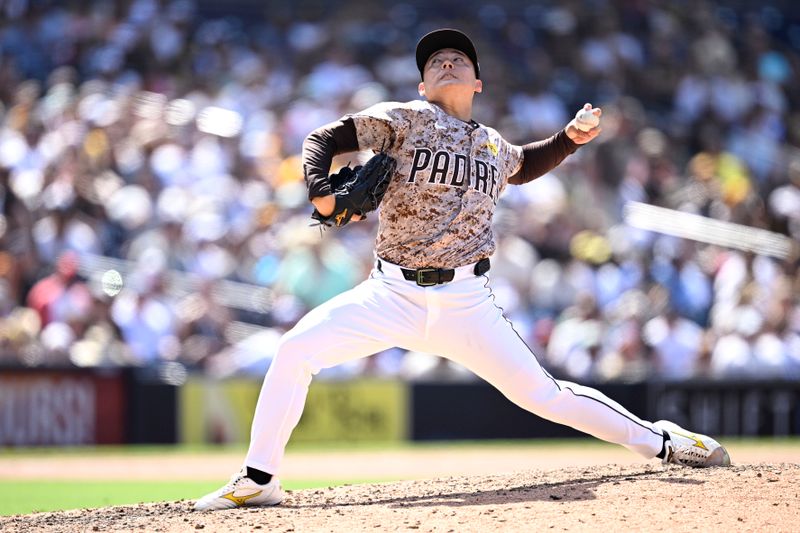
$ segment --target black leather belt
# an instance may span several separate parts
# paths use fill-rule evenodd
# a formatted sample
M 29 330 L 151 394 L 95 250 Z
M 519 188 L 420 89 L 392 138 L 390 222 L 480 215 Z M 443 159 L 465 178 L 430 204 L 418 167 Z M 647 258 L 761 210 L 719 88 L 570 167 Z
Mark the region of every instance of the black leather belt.
M 406 280 L 415 282 L 420 286 L 432 286 L 453 281 L 455 274 L 455 269 L 428 268 L 410 269 L 400 268 L 403 275 Z M 484 258 L 476 263 L 474 269 L 474 275 L 479 276 L 484 274 L 490 270 L 490 262 L 489 258 Z M 381 270 L 381 262 L 379 258 L 378 263 L 378 269 Z

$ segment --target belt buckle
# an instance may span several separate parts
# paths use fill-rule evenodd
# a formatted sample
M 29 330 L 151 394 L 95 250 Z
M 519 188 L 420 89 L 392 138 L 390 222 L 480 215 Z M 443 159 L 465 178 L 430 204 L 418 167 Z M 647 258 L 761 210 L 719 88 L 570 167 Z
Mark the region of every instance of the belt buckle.
M 417 285 L 425 287 L 432 286 L 439 284 L 439 281 L 427 282 L 424 279 L 424 275 L 427 273 L 438 273 L 438 269 L 434 268 L 422 268 L 416 270 L 416 281 Z

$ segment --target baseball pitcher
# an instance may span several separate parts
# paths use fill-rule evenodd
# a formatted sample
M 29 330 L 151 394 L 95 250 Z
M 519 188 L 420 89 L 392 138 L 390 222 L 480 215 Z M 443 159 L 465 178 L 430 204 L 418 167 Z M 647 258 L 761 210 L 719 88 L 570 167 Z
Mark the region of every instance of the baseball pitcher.
M 302 160 L 316 221 L 333 226 L 343 226 L 381 205 L 374 268 L 366 281 L 309 312 L 281 340 L 262 387 L 252 425 L 251 441 L 243 467 L 225 486 L 195 502 L 197 511 L 279 503 L 285 498 L 278 479 L 285 447 L 301 416 L 312 377 L 322 369 L 393 347 L 438 354 L 461 364 L 500 390 L 510 400 L 534 414 L 628 448 L 646 458 L 695 467 L 731 464 L 727 451 L 712 438 L 686 431 L 672 423 L 642 421 L 619 404 L 594 389 L 551 377 L 496 303 L 490 283 L 490 257 L 495 249 L 491 225 L 498 198 L 507 185 L 524 185 L 547 172 L 600 133 L 600 111 L 587 104 L 565 128 L 546 140 L 519 146 L 507 142 L 497 131 L 472 119 L 473 97 L 483 89 L 476 49 L 464 32 L 441 28 L 422 37 L 415 51 L 421 78 L 418 88 L 423 101 L 381 103 L 313 131 L 304 142 Z M 348 172 L 345 180 L 332 184 L 328 174 L 333 156 L 366 148 L 380 154 L 380 161 Z

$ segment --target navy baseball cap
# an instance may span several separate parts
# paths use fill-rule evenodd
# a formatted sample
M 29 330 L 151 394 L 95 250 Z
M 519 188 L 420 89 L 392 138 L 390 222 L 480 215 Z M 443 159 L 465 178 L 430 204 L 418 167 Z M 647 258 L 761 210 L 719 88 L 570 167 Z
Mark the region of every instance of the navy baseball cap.
M 419 41 L 416 47 L 416 62 L 422 78 L 422 76 L 426 62 L 435 52 L 447 48 L 451 48 L 459 51 L 465 54 L 473 63 L 476 78 L 480 80 L 480 72 L 476 49 L 473 43 L 468 36 L 459 30 L 448 28 L 441 28 L 433 31 L 423 36 Z

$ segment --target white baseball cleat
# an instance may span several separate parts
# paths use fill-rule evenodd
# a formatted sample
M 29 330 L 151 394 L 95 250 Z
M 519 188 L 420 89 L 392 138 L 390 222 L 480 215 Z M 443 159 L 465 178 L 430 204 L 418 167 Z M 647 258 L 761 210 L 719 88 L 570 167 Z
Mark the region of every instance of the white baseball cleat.
M 667 434 L 666 447 L 666 454 L 663 460 L 663 464 L 672 463 L 691 467 L 730 466 L 730 457 L 726 449 L 715 440 L 705 435 L 692 433 L 669 421 L 661 420 L 653 424 Z
M 246 472 L 242 471 L 233 476 L 225 486 L 199 499 L 194 505 L 194 509 L 198 511 L 215 510 L 220 510 L 246 506 L 268 506 L 280 504 L 286 496 L 281 487 L 278 478 L 273 476 L 270 482 L 264 485 L 258 484 L 246 476 Z

